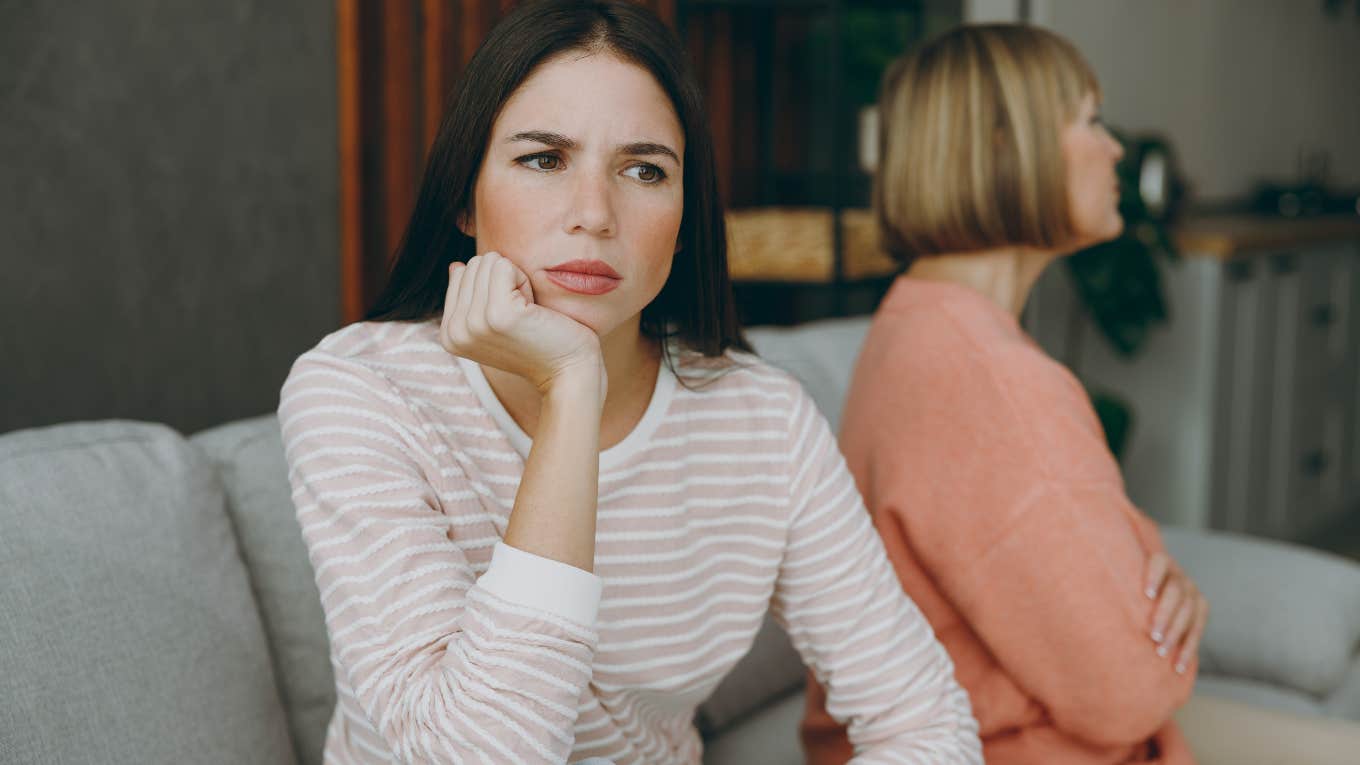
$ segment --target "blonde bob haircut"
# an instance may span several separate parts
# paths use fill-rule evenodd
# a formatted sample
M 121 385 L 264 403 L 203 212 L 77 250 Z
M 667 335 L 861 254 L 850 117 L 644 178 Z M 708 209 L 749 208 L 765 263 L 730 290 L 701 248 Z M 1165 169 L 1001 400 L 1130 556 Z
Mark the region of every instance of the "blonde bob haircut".
M 1073 237 L 1060 136 L 1062 127 L 1077 118 L 1082 99 L 1088 93 L 1099 99 L 1098 84 L 1087 62 L 1069 41 L 1042 29 L 1017 23 L 957 26 L 895 62 L 884 76 L 880 98 L 880 161 L 873 191 L 883 248 L 906 267 L 917 257 L 984 250 L 1005 246 L 1057 247 Z

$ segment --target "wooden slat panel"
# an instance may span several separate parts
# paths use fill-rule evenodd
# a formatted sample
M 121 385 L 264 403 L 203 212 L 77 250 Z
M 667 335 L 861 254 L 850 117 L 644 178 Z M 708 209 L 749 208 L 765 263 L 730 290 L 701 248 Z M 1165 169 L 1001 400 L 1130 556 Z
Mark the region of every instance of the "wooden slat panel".
M 422 156 L 427 154 L 437 134 L 445 104 L 445 100 L 454 75 L 456 36 L 454 16 L 456 7 L 448 0 L 422 0 L 422 122 Z
M 677 9 L 675 0 L 653 0 L 649 5 L 668 26 L 675 28 L 677 23 Z
M 414 205 L 417 179 L 416 164 L 422 153 L 415 145 L 419 134 L 417 128 L 416 61 L 419 49 L 416 44 L 415 9 L 413 0 L 396 0 L 384 4 L 381 69 L 382 73 L 382 181 L 385 192 L 382 209 L 384 228 L 384 259 L 395 251 Z
M 731 75 L 733 65 L 731 12 L 724 9 L 715 11 L 711 16 L 709 30 L 708 59 L 706 65 L 705 89 L 712 113 L 713 138 L 720 193 L 723 200 L 730 199 L 733 189 L 734 112 L 735 108 Z
M 358 0 L 336 0 L 337 24 L 338 97 L 340 209 L 340 277 L 342 322 L 348 324 L 360 319 L 365 309 L 365 274 L 363 244 L 361 98 L 359 13 Z
M 491 26 L 491 14 L 487 5 L 488 0 L 464 0 L 460 3 L 461 15 L 458 41 L 459 45 L 458 71 L 461 72 L 467 65 L 485 37 Z

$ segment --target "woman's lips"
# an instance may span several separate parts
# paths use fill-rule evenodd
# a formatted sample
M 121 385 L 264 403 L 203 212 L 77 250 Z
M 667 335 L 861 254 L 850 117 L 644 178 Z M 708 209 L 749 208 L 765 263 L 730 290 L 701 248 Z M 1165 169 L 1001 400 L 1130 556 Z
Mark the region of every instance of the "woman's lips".
M 560 264 L 545 270 L 547 278 L 556 284 L 570 291 L 582 294 L 597 295 L 608 293 L 618 286 L 622 278 L 619 274 L 601 260 L 576 260 Z

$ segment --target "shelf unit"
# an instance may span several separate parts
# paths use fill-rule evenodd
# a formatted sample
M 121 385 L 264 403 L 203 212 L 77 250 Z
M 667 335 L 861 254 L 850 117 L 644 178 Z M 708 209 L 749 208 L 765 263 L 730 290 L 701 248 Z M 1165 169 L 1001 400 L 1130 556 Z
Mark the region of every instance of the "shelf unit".
M 783 208 L 790 208 L 790 225 L 805 226 L 808 213 L 818 208 L 829 210 L 830 233 L 806 244 L 818 247 L 829 238 L 829 275 L 823 280 L 807 279 L 803 270 L 783 267 L 760 269 L 779 260 L 770 253 L 753 253 L 744 260 L 738 240 L 731 255 L 738 299 L 745 323 L 789 323 L 872 311 L 894 275 L 892 267 L 856 271 L 851 265 L 875 261 L 871 254 L 847 257 L 846 210 L 868 211 L 871 178 L 859 169 L 856 157 L 858 110 L 877 89 L 877 80 L 888 61 L 931 33 L 963 19 L 962 1 L 926 0 L 679 0 L 676 5 L 676 25 L 687 45 L 710 110 L 721 189 L 733 213 L 733 229 L 741 229 L 753 217 L 766 223 Z
M 1130 499 L 1160 523 L 1198 528 L 1211 528 L 1326 546 L 1326 536 L 1360 509 L 1360 343 L 1360 216 L 1291 220 L 1239 216 L 1189 221 L 1176 232 L 1183 258 L 1166 266 L 1164 283 L 1172 322 L 1152 331 L 1142 352 L 1132 360 L 1116 356 L 1085 317 L 1062 269 L 1051 269 L 1041 278 L 1027 308 L 1026 322 L 1036 340 L 1056 359 L 1069 361 L 1082 381 L 1129 401 L 1137 415 L 1122 464 Z

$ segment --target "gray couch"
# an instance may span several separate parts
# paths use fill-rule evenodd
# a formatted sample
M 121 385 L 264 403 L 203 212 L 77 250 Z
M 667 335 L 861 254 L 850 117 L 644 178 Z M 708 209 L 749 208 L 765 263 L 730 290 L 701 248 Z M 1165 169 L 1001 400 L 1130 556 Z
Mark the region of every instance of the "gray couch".
M 324 626 L 303 543 L 294 522 L 277 424 L 267 416 L 224 425 L 188 439 L 161 425 L 116 421 L 71 424 L 0 435 L 0 765 L 60 763 L 239 763 L 316 764 L 334 696 Z M 1318 553 L 1248 539 L 1166 529 L 1168 542 L 1216 607 L 1206 640 L 1200 690 L 1298 711 L 1360 720 L 1360 566 Z M 702 708 L 697 721 L 708 742 L 708 764 L 801 762 L 795 729 L 802 710 L 802 667 L 778 628 L 768 623 L 745 660 Z M 752 337 L 767 358 L 796 372 L 834 423 L 866 322 L 843 319 L 789 330 L 757 330 Z

